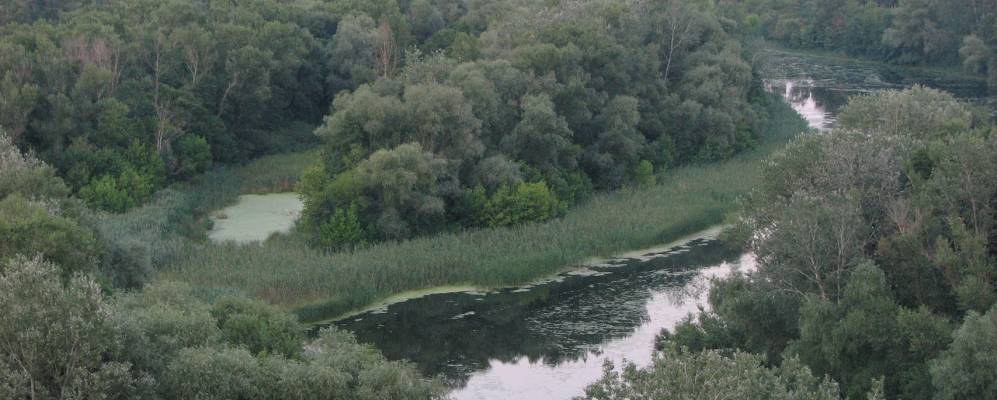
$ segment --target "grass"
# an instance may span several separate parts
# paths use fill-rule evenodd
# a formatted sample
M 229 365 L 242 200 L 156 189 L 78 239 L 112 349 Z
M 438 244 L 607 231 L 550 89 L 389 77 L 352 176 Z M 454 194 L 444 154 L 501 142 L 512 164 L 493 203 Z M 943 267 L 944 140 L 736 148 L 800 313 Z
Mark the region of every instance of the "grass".
M 236 178 L 240 181 L 242 186 L 241 190 L 243 194 L 254 194 L 277 193 L 293 191 L 298 178 L 303 170 L 317 160 L 319 155 L 318 149 L 313 149 L 308 151 L 273 155 L 259 158 L 234 171 Z
M 642 189 L 629 189 L 598 195 L 570 211 L 564 218 L 546 223 L 499 229 L 478 230 L 444 234 L 400 242 L 382 243 L 359 250 L 329 254 L 312 248 L 294 235 L 276 237 L 258 245 L 191 243 L 161 271 L 160 278 L 183 281 L 207 290 L 238 291 L 253 295 L 296 312 L 302 321 L 311 322 L 327 319 L 357 309 L 399 293 L 442 286 L 465 285 L 481 287 L 498 287 L 519 284 L 549 275 L 587 259 L 653 246 L 720 223 L 736 206 L 738 198 L 751 190 L 759 182 L 761 160 L 783 143 L 777 139 L 753 151 L 721 163 L 683 167 L 665 174 L 658 185 Z M 804 129 L 805 125 L 793 111 L 780 100 L 770 105 L 769 137 L 785 138 Z
M 504 286 L 521 283 L 554 273 L 569 265 L 591 258 L 654 245 L 722 222 L 725 214 L 734 208 L 737 198 L 756 186 L 760 152 L 717 165 L 690 167 L 677 170 L 658 186 L 642 190 L 627 190 L 601 195 L 572 210 L 566 217 L 552 222 L 505 229 L 481 230 L 439 235 L 396 243 L 384 243 L 357 251 L 328 254 L 315 250 L 293 237 L 273 239 L 259 246 L 211 245 L 192 253 L 163 273 L 164 278 L 185 281 L 200 287 L 235 288 L 296 311 L 304 322 L 325 319 L 380 300 L 395 293 L 444 285 Z
M 209 214 L 237 202 L 240 195 L 250 193 L 262 193 L 263 188 L 269 188 L 275 192 L 286 191 L 292 188 L 300 171 L 317 157 L 317 151 L 300 152 L 265 156 L 240 167 L 221 167 L 185 183 L 178 184 L 158 192 L 153 200 L 146 204 L 122 214 L 98 213 L 95 224 L 103 236 L 134 251 L 138 251 L 148 264 L 157 267 L 175 264 L 179 257 L 200 250 L 210 228 Z
M 726 162 L 677 168 L 662 175 L 657 186 L 601 194 L 570 210 L 565 217 L 546 223 L 507 228 L 455 232 L 401 242 L 383 243 L 350 252 L 328 253 L 314 249 L 294 234 L 277 236 L 259 244 L 214 243 L 206 239 L 209 214 L 235 202 L 240 194 L 264 190 L 281 191 L 291 187 L 299 172 L 315 158 L 316 152 L 269 156 L 238 168 L 216 170 L 190 183 L 163 190 L 152 203 L 122 215 L 104 215 L 99 223 L 102 233 L 132 249 L 139 247 L 157 271 L 157 278 L 188 282 L 203 294 L 238 292 L 253 295 L 296 312 L 302 321 L 311 322 L 328 319 L 405 292 L 445 286 L 501 287 L 539 279 L 591 258 L 608 256 L 672 241 L 677 238 L 721 223 L 737 203 L 737 199 L 751 190 L 760 179 L 761 161 L 787 138 L 805 129 L 805 122 L 780 99 L 769 103 L 769 121 L 765 136 L 776 139 Z

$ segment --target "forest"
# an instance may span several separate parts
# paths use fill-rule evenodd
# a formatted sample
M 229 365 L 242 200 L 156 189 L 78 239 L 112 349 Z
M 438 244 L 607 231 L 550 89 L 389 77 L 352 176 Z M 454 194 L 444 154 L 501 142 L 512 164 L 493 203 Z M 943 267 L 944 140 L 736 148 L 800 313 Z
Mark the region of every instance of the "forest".
M 662 397 L 949 399 L 997 397 L 997 138 L 993 110 L 923 86 L 853 97 L 830 132 L 815 135 L 778 95 L 767 93 L 755 61 L 764 46 L 831 52 L 881 62 L 953 71 L 997 88 L 997 5 L 992 1 L 730 0 L 237 0 L 222 2 L 177 0 L 9 0 L 0 5 L 0 399 L 417 399 L 446 397 L 447 383 L 404 360 L 391 360 L 347 331 L 310 324 L 361 308 L 401 292 L 450 285 L 502 287 L 533 281 L 590 258 L 653 246 L 723 222 L 727 245 L 755 253 L 758 269 L 711 282 L 707 306 L 657 337 L 651 366 L 606 365 L 603 377 L 584 390 L 591 399 Z M 305 206 L 293 230 L 250 247 L 208 240 L 209 215 L 244 194 L 296 191 Z M 679 364 L 703 372 L 684 376 Z
M 743 2 L 747 28 L 764 37 L 791 47 L 839 52 L 850 56 L 906 65 L 964 68 L 966 72 L 988 76 L 988 86 L 997 88 L 997 2 L 990 0 L 749 0 Z

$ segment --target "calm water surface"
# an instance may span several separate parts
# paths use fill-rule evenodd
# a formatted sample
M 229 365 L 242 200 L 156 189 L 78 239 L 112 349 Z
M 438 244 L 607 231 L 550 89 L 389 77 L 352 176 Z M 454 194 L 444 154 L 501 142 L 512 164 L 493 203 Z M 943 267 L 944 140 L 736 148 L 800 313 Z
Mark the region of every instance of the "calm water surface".
M 583 394 L 584 387 L 600 377 L 604 360 L 619 362 L 625 359 L 642 366 L 650 363 L 655 335 L 704 305 L 709 278 L 724 276 L 737 269 L 748 270 L 754 268 L 754 257 L 729 250 L 707 235 L 668 249 L 614 259 L 565 274 L 543 284 L 481 293 L 456 293 L 428 295 L 341 320 L 335 325 L 354 332 L 360 341 L 373 344 L 391 359 L 411 359 L 425 374 L 441 376 L 451 388 L 451 397 L 458 399 L 566 399 Z M 773 51 L 758 55 L 767 90 L 781 94 L 814 128 L 824 130 L 833 127 L 836 113 L 850 96 L 882 89 L 901 89 L 917 83 L 950 91 L 969 101 L 993 105 L 995 98 L 987 94 L 980 81 L 961 81 L 928 72 L 914 72 L 877 65 L 806 57 Z
M 752 268 L 753 258 L 729 250 L 708 235 L 671 248 L 651 251 L 630 257 L 616 258 L 560 275 L 546 283 L 481 293 L 456 293 L 431 295 L 395 304 L 338 322 L 338 326 L 355 332 L 361 341 L 374 344 L 390 359 L 411 359 L 425 374 L 442 376 L 452 389 L 451 396 L 456 399 L 564 399 L 583 394 L 583 388 L 600 377 L 604 360 L 611 360 L 617 363 L 625 359 L 644 366 L 650 362 L 655 335 L 663 328 L 674 325 L 704 302 L 709 278 L 727 275 L 733 269 Z
M 997 105 L 997 95 L 989 93 L 983 81 L 963 78 L 953 74 L 924 69 L 904 68 L 880 64 L 825 57 L 815 57 L 770 50 L 759 53 L 756 59 L 767 90 L 781 94 L 808 122 L 814 129 L 825 130 L 833 127 L 837 113 L 850 96 L 888 89 L 903 89 L 918 84 L 950 92 L 959 98 L 973 103 L 985 105 L 994 110 Z

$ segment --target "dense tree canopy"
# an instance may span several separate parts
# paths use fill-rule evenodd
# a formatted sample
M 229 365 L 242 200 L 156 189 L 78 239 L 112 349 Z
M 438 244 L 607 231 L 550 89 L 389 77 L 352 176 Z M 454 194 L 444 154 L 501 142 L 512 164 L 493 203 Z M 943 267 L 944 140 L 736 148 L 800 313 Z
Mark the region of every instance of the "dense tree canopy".
M 754 234 L 731 236 L 746 238 L 758 257 L 758 271 L 714 283 L 709 299 L 712 308 L 662 336 L 662 347 L 676 342 L 694 349 L 738 349 L 766 354 L 771 363 L 795 356 L 817 374 L 827 374 L 837 381 L 848 398 L 860 398 L 879 384 L 887 397 L 910 399 L 992 397 L 993 379 L 984 373 L 956 372 L 956 365 L 978 365 L 972 371 L 993 370 L 993 359 L 983 353 L 970 355 L 969 348 L 982 349 L 991 335 L 981 333 L 997 300 L 997 221 L 994 210 L 997 201 L 997 147 L 992 122 L 975 118 L 971 107 L 943 92 L 918 87 L 898 92 L 884 92 L 852 99 L 841 112 L 836 131 L 797 138 L 768 162 L 763 184 L 747 202 L 737 229 Z
M 745 27 L 752 32 L 790 46 L 841 51 L 851 55 L 904 64 L 953 66 L 962 63 L 968 71 L 987 76 L 991 87 L 997 87 L 997 2 L 990 0 L 755 0 L 737 2 L 739 10 L 732 15 L 743 20 Z
M 340 50 L 365 55 L 349 60 L 360 65 L 343 66 L 338 86 L 347 90 L 337 96 L 317 133 L 325 141 L 323 165 L 310 171 L 301 189 L 307 203 L 303 227 L 325 246 L 348 246 L 374 239 L 397 239 L 448 228 L 514 224 L 553 218 L 595 189 L 615 189 L 626 185 L 653 182 L 653 173 L 681 163 L 724 159 L 757 143 L 762 116 L 758 83 L 732 31 L 719 17 L 718 4 L 711 2 L 615 2 L 587 0 L 548 6 L 533 3 L 497 2 L 501 10 L 480 21 L 483 2 L 468 2 L 454 11 L 439 2 L 415 1 L 408 4 L 408 31 L 419 47 L 399 55 L 382 36 L 384 31 L 363 16 L 344 20 L 351 45 Z M 394 175 L 411 177 L 381 181 L 381 189 L 353 190 L 348 182 L 379 178 L 386 154 L 397 154 L 406 143 L 416 143 L 440 162 L 399 164 Z M 408 205 L 381 204 L 382 195 L 405 191 L 423 176 L 437 181 L 421 183 L 420 196 L 405 196 Z

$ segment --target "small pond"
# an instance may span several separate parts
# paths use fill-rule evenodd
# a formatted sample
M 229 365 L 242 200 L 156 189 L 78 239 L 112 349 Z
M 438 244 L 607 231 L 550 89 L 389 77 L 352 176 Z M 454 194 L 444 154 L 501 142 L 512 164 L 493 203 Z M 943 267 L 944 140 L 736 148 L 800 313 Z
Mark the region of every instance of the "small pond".
M 303 208 L 303 204 L 299 197 L 296 193 L 275 193 L 262 195 L 250 194 L 240 196 L 238 202 L 233 205 L 212 213 L 213 228 L 209 233 L 209 238 L 217 242 L 229 241 L 244 243 L 263 241 L 271 235 L 280 232 L 288 232 L 293 227 Z

